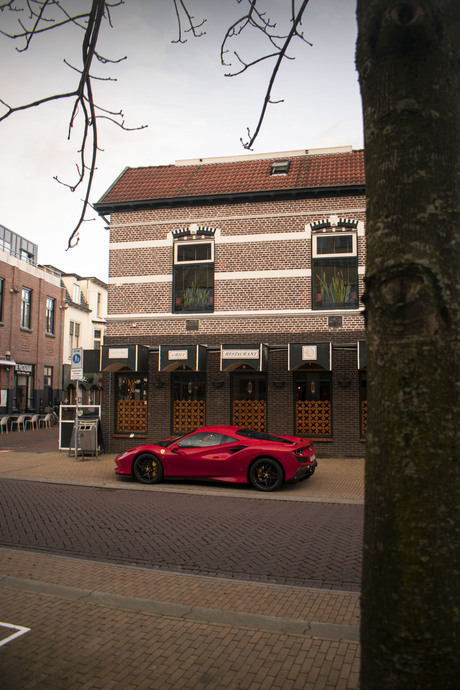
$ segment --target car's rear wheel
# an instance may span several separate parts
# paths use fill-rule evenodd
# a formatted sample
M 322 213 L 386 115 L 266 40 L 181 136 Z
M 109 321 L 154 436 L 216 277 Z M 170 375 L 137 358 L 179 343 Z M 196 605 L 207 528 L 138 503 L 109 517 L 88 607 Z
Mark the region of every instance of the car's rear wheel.
M 250 469 L 249 478 L 250 482 L 255 489 L 262 491 L 274 491 L 282 486 L 284 478 L 284 474 L 281 465 L 275 460 L 271 458 L 260 458 L 254 462 Z
M 143 453 L 136 458 L 133 465 L 133 474 L 138 481 L 148 484 L 154 484 L 160 482 L 163 477 L 163 467 L 159 459 L 155 456 L 149 453 Z

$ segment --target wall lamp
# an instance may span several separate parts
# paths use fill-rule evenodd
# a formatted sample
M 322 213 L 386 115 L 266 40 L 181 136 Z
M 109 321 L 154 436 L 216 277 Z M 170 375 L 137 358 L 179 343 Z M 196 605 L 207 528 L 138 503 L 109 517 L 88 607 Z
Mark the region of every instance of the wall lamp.
M 165 383 L 162 379 L 158 378 L 154 379 L 154 386 L 159 389 L 163 387 Z
M 339 387 L 343 388 L 347 388 L 351 385 L 351 381 L 349 380 L 338 380 L 338 383 Z
M 272 383 L 273 383 L 273 387 L 280 389 L 284 387 L 286 382 L 283 380 L 274 379 Z
M 217 379 L 212 381 L 212 384 L 214 388 L 219 389 L 223 387 L 224 383 L 224 379 Z

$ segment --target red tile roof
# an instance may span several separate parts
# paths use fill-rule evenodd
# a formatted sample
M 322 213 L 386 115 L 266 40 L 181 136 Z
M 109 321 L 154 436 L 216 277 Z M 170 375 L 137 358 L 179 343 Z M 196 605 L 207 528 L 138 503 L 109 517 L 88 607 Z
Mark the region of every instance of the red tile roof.
M 107 207 L 140 202 L 211 196 L 239 195 L 252 192 L 256 193 L 361 185 L 365 185 L 363 150 L 351 151 L 346 152 L 296 155 L 273 154 L 273 158 L 255 159 L 251 156 L 229 161 L 193 162 L 184 164 L 135 168 L 126 168 L 105 194 L 100 199 L 96 206 Z M 272 162 L 281 160 L 290 160 L 289 172 L 284 175 L 270 173 Z

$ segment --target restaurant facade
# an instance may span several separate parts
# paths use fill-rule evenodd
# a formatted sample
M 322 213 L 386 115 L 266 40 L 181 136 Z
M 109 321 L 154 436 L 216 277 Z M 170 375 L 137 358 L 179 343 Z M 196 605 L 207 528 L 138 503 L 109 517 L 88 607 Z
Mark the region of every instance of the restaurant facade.
M 313 438 L 319 457 L 355 457 L 364 455 L 367 406 L 364 316 L 361 300 L 365 270 L 365 197 L 363 152 L 344 147 L 339 149 L 307 150 L 217 159 L 178 161 L 173 165 L 125 169 L 95 207 L 110 222 L 107 336 L 99 354 L 102 379 L 102 422 L 105 448 L 112 452 L 194 429 L 205 424 L 229 424 Z

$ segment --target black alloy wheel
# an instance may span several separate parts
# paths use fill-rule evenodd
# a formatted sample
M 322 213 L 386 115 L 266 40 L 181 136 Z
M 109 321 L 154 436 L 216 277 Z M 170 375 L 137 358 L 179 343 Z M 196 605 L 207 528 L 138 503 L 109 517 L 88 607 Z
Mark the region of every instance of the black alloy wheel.
M 250 482 L 255 489 L 262 491 L 274 491 L 282 486 L 284 479 L 284 473 L 282 467 L 276 460 L 269 458 L 260 458 L 251 465 L 249 476 Z
M 154 484 L 160 482 L 163 477 L 163 467 L 159 459 L 155 456 L 149 453 L 143 453 L 136 458 L 133 465 L 133 473 L 135 477 L 139 482 L 147 484 Z

